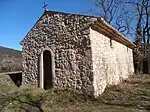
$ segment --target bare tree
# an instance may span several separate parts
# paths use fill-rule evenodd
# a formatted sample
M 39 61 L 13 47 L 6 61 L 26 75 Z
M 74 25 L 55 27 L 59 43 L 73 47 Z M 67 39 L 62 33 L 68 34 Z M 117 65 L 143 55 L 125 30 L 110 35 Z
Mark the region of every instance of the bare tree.
M 113 26 L 122 33 L 127 36 L 129 34 L 133 34 L 129 36 L 135 36 L 138 38 L 136 38 L 137 40 L 135 41 L 142 41 L 145 43 L 149 43 L 150 40 L 149 37 L 150 32 L 148 31 L 150 30 L 149 26 L 150 6 L 150 1 L 148 0 L 90 0 L 94 5 L 95 6 L 92 11 L 91 9 L 92 14 L 97 15 L 104 18 L 105 20 L 106 21 Z M 137 37 L 137 33 L 140 33 L 141 31 L 141 40 L 140 37 Z
M 130 11 L 128 7 L 128 4 L 125 4 L 124 0 L 90 0 L 94 5 L 95 6 L 93 10 L 92 9 L 92 14 L 97 15 L 104 18 L 105 22 L 106 21 L 113 26 L 119 31 L 125 35 L 128 35 L 130 32 L 130 24 L 133 19 L 130 15 Z
M 131 36 L 133 41 L 135 41 L 135 43 L 137 46 L 137 47 L 134 51 L 134 59 L 136 60 L 137 64 L 137 68 L 140 68 L 140 64 L 143 59 L 150 60 L 150 19 L 150 0 L 91 0 L 95 7 L 92 11 L 92 13 L 95 15 L 99 15 L 99 16 L 104 18 L 107 22 L 113 26 L 127 37 Z
M 150 43 L 150 25 L 149 27 L 150 19 L 150 1 L 148 0 L 140 0 L 137 2 L 132 2 L 132 4 L 135 4 L 137 8 L 136 10 L 137 12 L 137 18 L 138 22 L 137 20 L 136 32 L 137 36 L 136 34 L 136 41 L 137 39 L 136 43 L 139 44 L 137 43 L 142 43 L 143 41 L 144 45 L 149 45 Z

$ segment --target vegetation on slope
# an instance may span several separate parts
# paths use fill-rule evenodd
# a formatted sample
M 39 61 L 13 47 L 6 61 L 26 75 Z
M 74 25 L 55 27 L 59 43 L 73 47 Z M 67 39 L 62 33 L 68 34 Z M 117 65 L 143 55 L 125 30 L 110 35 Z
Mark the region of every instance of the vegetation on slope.
M 6 55 L 18 57 L 20 58 L 21 56 L 21 51 L 13 49 L 0 46 L 0 55 L 5 54 Z
M 56 89 L 48 90 L 42 90 L 34 86 L 23 86 L 20 88 L 18 88 L 14 85 L 12 83 L 8 75 L 2 74 L 0 74 L 0 111 L 3 112 L 146 112 L 150 111 L 150 77 L 149 75 L 137 76 L 132 76 L 131 78 L 116 86 L 112 86 L 107 88 L 105 92 L 97 99 L 92 98 L 84 94 L 77 93 L 73 91 L 65 90 L 54 90 Z
M 22 65 L 21 64 L 22 58 L 21 51 L 16 50 L 8 48 L 2 47 L 0 45 L 0 72 L 7 72 L 14 71 L 18 71 L 22 70 Z

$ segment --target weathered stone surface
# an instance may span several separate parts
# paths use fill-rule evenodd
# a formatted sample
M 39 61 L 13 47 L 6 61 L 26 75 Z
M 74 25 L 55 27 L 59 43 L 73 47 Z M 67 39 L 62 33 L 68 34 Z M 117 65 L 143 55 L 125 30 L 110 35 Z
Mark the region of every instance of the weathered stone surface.
M 71 88 L 92 94 L 94 89 L 92 84 L 93 80 L 92 69 L 92 60 L 91 56 L 92 56 L 90 43 L 89 30 L 88 22 L 91 22 L 89 17 L 80 16 L 72 15 L 67 15 L 55 13 L 53 14 L 48 14 L 42 17 L 40 21 L 38 21 L 38 22 L 28 34 L 23 42 L 23 66 L 24 70 L 23 75 L 23 84 L 38 84 L 39 82 L 39 62 L 40 56 L 43 50 L 48 47 L 50 49 L 51 49 L 54 55 L 55 63 L 55 76 L 54 83 L 55 81 L 54 87 L 59 88 Z
M 53 62 L 55 74 L 54 75 L 53 84 L 55 88 L 71 88 L 88 94 L 97 96 L 102 93 L 107 85 L 117 84 L 123 79 L 127 78 L 129 74 L 133 74 L 134 68 L 133 70 L 133 65 L 132 50 L 124 45 L 112 40 L 112 44 L 110 47 L 110 39 L 99 33 L 90 29 L 90 24 L 96 20 L 96 18 L 86 16 L 57 13 L 56 12 L 52 13 L 49 12 L 44 15 L 36 24 L 28 34 L 22 42 L 23 48 L 22 57 L 23 55 L 23 69 L 24 67 L 23 76 L 23 84 L 35 84 L 39 85 L 40 70 L 40 58 L 41 54 L 44 50 L 48 48 L 54 56 L 54 62 Z
M 90 32 L 92 51 L 93 70 L 94 80 L 93 84 L 94 88 L 94 95 L 97 96 L 103 92 L 105 90 L 106 86 L 112 85 L 116 85 L 117 84 L 128 77 L 128 76 L 133 74 L 134 72 L 133 62 L 133 58 L 132 49 L 129 48 L 124 45 L 117 42 L 99 33 L 98 32 L 91 29 Z

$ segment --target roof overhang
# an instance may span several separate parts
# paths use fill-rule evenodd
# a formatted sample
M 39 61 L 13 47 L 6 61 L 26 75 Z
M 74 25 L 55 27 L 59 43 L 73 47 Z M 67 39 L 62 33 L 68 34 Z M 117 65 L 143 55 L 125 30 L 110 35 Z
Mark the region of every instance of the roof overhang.
M 136 47 L 136 45 L 129 40 L 117 30 L 111 26 L 105 21 L 104 20 L 103 18 L 98 18 L 97 21 L 95 21 L 92 25 L 91 23 L 91 27 L 94 31 L 95 30 L 104 35 L 110 38 L 111 39 L 116 41 L 127 46 L 127 47 L 132 48 L 132 49 Z

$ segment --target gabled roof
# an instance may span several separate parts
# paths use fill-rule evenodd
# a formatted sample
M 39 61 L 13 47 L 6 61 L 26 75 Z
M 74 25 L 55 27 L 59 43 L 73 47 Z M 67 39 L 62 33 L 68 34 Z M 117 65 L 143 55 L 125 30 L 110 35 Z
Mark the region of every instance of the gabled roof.
M 99 32 L 113 40 L 114 40 L 127 46 L 127 47 L 134 48 L 137 46 L 133 43 L 122 34 L 117 30 L 106 22 L 103 18 L 97 18 L 97 21 L 96 21 L 91 25 L 92 29 L 93 29 Z
M 134 48 L 137 46 L 133 43 L 122 34 L 120 32 L 110 25 L 102 18 L 97 17 L 93 16 L 89 16 L 77 14 L 73 14 L 61 12 L 53 11 L 49 11 L 45 10 L 45 12 L 43 14 L 36 23 L 33 27 L 39 22 L 44 15 L 49 14 L 58 14 L 58 13 L 60 14 L 69 15 L 82 16 L 87 17 L 91 17 L 92 20 L 93 18 L 92 22 L 94 19 L 94 23 L 93 21 L 90 25 L 92 29 L 98 31 L 100 33 L 101 33 L 111 39 L 123 44 L 127 46 L 127 47 Z M 23 39 L 20 44 L 22 44 L 24 40 L 25 39 Z M 33 29 L 31 27 L 31 29 L 28 33 Z

